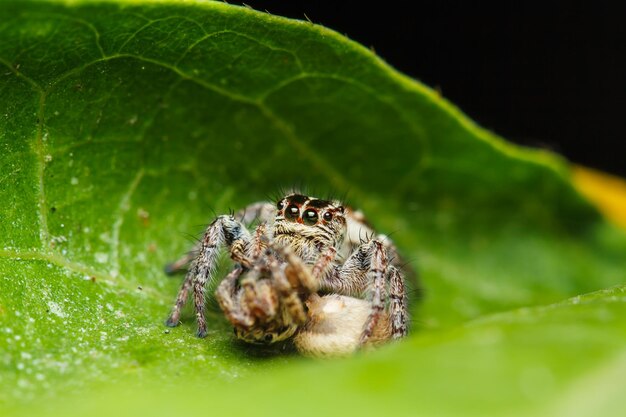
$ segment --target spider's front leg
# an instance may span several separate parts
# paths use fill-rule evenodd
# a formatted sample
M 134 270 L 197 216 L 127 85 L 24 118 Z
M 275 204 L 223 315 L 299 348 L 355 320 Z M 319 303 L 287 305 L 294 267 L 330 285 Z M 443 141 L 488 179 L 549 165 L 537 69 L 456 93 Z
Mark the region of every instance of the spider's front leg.
M 409 321 L 408 310 L 408 303 L 405 289 L 404 280 L 399 270 L 395 266 L 390 266 L 389 269 L 388 274 L 390 289 L 390 313 L 392 337 L 394 339 L 398 339 L 404 337 L 408 334 L 408 325 Z
M 243 224 L 231 216 L 224 215 L 218 217 L 206 230 L 200 243 L 200 247 L 196 257 L 192 262 L 178 295 L 171 314 L 166 322 L 167 326 L 173 327 L 179 324 L 181 310 L 189 295 L 189 291 L 193 289 L 194 299 L 198 328 L 197 333 L 198 337 L 205 337 L 207 333 L 204 308 L 205 298 L 205 288 L 216 268 L 221 246 L 226 246 L 230 249 L 231 257 L 235 262 L 245 266 L 251 265 L 246 256 L 246 250 L 251 240 L 251 236 Z
M 247 227 L 257 219 L 260 223 L 268 223 L 273 220 L 275 213 L 275 208 L 274 204 L 266 202 L 258 202 L 249 205 L 235 213 L 233 217 L 235 219 Z M 194 246 L 191 251 L 182 256 L 174 262 L 167 264 L 164 268 L 166 274 L 172 275 L 188 267 L 193 260 L 197 257 L 202 247 L 202 241 L 198 241 Z
M 361 246 L 365 241 L 376 240 L 381 242 L 386 250 L 389 261 L 395 268 L 402 268 L 405 278 L 411 280 L 417 288 L 419 285 L 417 274 L 400 254 L 392 240 L 386 235 L 378 233 L 370 224 L 364 215 L 360 210 L 354 210 L 348 207 L 345 212 L 346 220 L 346 237 L 338 251 L 344 256 L 347 257 Z

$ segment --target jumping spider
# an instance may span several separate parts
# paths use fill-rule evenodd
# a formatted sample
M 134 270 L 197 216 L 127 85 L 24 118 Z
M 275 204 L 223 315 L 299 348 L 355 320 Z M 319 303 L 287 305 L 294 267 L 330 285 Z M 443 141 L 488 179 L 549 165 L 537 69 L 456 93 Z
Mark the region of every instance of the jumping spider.
M 220 247 L 226 246 L 235 265 L 231 272 L 221 281 L 216 292 L 216 298 L 225 315 L 233 325 L 237 337 L 247 342 L 268 344 L 292 338 L 299 351 L 312 355 L 331 355 L 351 352 L 361 346 L 403 337 L 407 334 L 408 315 L 403 276 L 394 261 L 396 257 L 395 248 L 386 236 L 374 234 L 361 213 L 342 206 L 340 202 L 323 200 L 294 193 L 284 197 L 276 204 L 264 202 L 252 204 L 237 214 L 221 215 L 210 225 L 192 252 L 165 268 L 170 273 L 189 266 L 187 274 L 166 324 L 172 327 L 178 325 L 182 308 L 192 289 L 198 327 L 197 336 L 206 337 L 207 329 L 204 310 L 205 288 L 216 268 Z M 246 227 L 255 221 L 259 223 L 251 234 Z

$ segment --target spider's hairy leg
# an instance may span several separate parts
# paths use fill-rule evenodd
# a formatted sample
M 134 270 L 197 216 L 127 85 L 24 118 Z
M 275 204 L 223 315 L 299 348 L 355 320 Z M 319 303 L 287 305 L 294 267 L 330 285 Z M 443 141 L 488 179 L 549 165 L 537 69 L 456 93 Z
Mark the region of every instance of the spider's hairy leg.
M 407 267 L 407 263 L 400 255 L 392 239 L 387 235 L 378 233 L 369 222 L 363 213 L 359 210 L 348 208 L 345 213 L 346 221 L 346 237 L 339 252 L 345 256 L 349 255 L 351 251 L 358 247 L 362 244 L 374 239 L 382 242 L 387 252 L 390 263 L 397 267 L 401 267 L 404 271 L 411 279 L 416 280 L 416 273 L 411 268 Z
M 205 287 L 217 265 L 220 247 L 226 244 L 231 250 L 231 257 L 245 259 L 244 255 L 232 250 L 236 248 L 245 248 L 250 241 L 250 235 L 244 225 L 230 216 L 222 215 L 209 225 L 201 241 L 201 246 L 196 258 L 192 262 L 172 312 L 166 324 L 172 327 L 178 324 L 182 307 L 186 300 L 190 287 L 193 287 L 194 301 L 198 326 L 197 336 L 206 337 L 206 322 L 204 310 L 204 300 Z
M 359 246 L 347 259 L 343 264 L 319 278 L 319 287 L 325 293 L 332 293 L 355 297 L 361 297 L 368 288 L 368 279 L 367 274 L 369 267 L 369 261 L 373 244 L 372 242 L 367 242 Z
M 236 326 L 248 327 L 252 326 L 254 322 L 249 310 L 245 309 L 245 304 L 240 303 L 238 297 L 236 290 L 236 283 L 243 270 L 242 266 L 236 266 L 219 285 L 215 294 L 217 300 L 222 310 L 230 322 Z
M 385 288 L 385 279 L 388 263 L 387 255 L 385 249 L 381 241 L 373 240 L 373 249 L 371 253 L 370 264 L 368 274 L 373 284 L 371 290 L 372 294 L 371 303 L 371 311 L 365 324 L 360 339 L 360 345 L 364 345 L 370 338 L 384 311 L 386 291 Z
M 408 331 L 408 304 L 406 296 L 404 281 L 398 269 L 390 265 L 388 269 L 388 276 L 390 291 L 390 315 L 392 338 L 397 339 L 401 338 L 407 335 Z
M 268 202 L 256 202 L 245 207 L 234 214 L 234 218 L 238 220 L 247 227 L 255 220 L 266 223 L 273 220 L 275 213 L 275 208 L 273 204 Z M 202 242 L 198 241 L 190 251 L 173 262 L 166 265 L 164 268 L 165 274 L 172 275 L 182 270 L 187 268 L 196 257 L 202 246 Z
M 199 243 L 193 246 L 195 247 L 192 250 L 173 262 L 165 265 L 164 272 L 168 275 L 173 275 L 182 270 L 186 268 L 196 255 L 197 251 L 200 249 L 201 245 Z
M 176 299 L 174 307 L 170 315 L 166 321 L 166 325 L 169 327 L 174 327 L 178 325 L 180 318 L 180 314 L 185 303 L 188 297 L 189 291 L 191 288 L 193 280 L 193 276 L 191 274 L 187 274 L 179 292 Z

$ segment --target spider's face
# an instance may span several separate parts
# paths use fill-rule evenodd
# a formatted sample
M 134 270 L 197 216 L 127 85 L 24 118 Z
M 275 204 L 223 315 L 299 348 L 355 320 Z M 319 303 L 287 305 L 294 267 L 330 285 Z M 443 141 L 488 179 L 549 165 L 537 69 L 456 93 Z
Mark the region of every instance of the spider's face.
M 274 237 L 280 240 L 282 238 L 288 240 L 287 244 L 298 247 L 300 243 L 307 245 L 302 241 L 310 242 L 320 249 L 324 247 L 337 246 L 342 242 L 346 229 L 345 209 L 338 202 L 319 199 L 298 194 L 292 194 L 285 197 L 277 203 L 277 211 L 274 226 Z

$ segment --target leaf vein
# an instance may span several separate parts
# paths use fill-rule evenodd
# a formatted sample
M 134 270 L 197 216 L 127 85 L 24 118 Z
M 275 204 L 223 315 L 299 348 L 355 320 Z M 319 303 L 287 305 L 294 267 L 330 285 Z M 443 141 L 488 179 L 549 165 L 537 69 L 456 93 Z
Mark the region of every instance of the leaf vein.
M 39 107 L 37 113 L 37 127 L 36 138 L 33 144 L 34 150 L 37 160 L 37 167 L 38 207 L 38 216 L 40 224 L 40 238 L 43 251 L 47 251 L 50 237 L 48 226 L 47 213 L 47 205 L 45 187 L 46 148 L 46 140 L 44 136 L 44 130 L 45 104 L 46 94 L 40 93 Z
M 119 257 L 120 233 L 124 221 L 124 217 L 130 208 L 130 201 L 134 192 L 136 191 L 144 175 L 144 170 L 142 166 L 134 177 L 126 191 L 122 196 L 118 205 L 115 216 L 116 219 L 113 224 L 111 232 L 111 250 L 110 248 L 111 255 L 112 275 L 117 276 L 120 270 Z
M 74 273 L 83 275 L 91 279 L 95 277 L 97 282 L 104 283 L 112 287 L 121 287 L 127 290 L 132 291 L 137 290 L 137 285 L 120 276 L 114 277 L 107 273 L 67 259 L 61 255 L 55 252 L 43 253 L 32 251 L 18 251 L 6 249 L 0 249 L 0 258 L 3 258 L 16 261 L 37 261 L 50 263 Z M 142 292 L 150 296 L 155 299 L 170 302 L 170 299 L 159 292 L 152 289 L 143 287 Z
M 32 86 L 35 90 L 42 94 L 43 88 L 35 81 L 31 78 L 27 76 L 16 68 L 7 60 L 1 57 L 0 58 L 0 63 L 6 67 L 18 77 L 22 79 Z
M 169 16 L 164 18 L 154 19 L 149 19 L 144 16 L 141 16 L 149 20 L 148 22 L 139 28 L 131 34 L 129 36 L 120 46 L 117 51 L 118 54 L 122 53 L 121 51 L 134 39 L 138 36 L 137 35 L 154 24 L 171 20 L 184 20 L 193 23 L 199 27 L 206 35 L 208 34 L 201 24 L 193 19 L 183 16 Z

